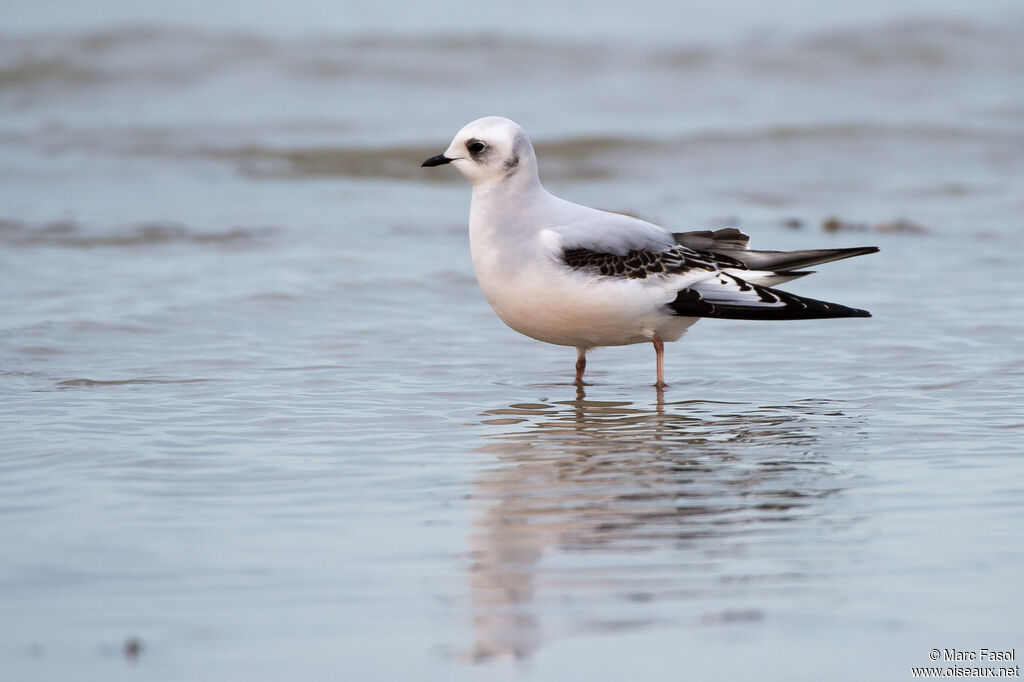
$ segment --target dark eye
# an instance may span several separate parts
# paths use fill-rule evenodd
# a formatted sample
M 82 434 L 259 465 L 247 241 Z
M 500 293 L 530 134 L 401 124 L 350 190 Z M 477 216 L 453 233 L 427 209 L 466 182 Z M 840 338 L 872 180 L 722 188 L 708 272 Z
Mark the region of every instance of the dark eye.
M 467 144 L 467 148 L 470 153 L 476 154 L 482 151 L 485 147 L 484 143 L 477 141 L 472 141 Z

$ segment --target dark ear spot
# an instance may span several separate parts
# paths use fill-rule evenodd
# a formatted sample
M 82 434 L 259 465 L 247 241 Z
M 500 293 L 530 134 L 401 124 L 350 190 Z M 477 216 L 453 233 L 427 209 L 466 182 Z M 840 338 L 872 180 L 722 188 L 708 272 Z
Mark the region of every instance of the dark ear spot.
M 528 153 L 528 142 L 521 132 L 515 138 L 512 151 L 510 155 L 502 165 L 507 175 L 513 173 L 520 163 L 521 155 Z

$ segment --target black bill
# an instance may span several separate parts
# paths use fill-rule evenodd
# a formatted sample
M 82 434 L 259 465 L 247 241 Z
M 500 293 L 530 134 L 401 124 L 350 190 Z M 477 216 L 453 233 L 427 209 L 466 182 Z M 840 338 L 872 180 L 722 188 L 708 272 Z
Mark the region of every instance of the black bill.
M 443 155 L 444 154 L 440 154 L 429 158 L 422 163 L 420 167 L 432 167 L 441 165 L 449 163 L 454 160 Z

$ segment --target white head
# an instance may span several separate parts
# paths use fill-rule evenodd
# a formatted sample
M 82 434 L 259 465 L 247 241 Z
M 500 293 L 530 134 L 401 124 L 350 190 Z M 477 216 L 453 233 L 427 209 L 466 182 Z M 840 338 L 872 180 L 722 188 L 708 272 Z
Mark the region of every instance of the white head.
M 426 167 L 452 163 L 474 186 L 504 181 L 513 178 L 536 182 L 537 176 L 536 158 L 530 139 L 519 125 L 507 118 L 492 116 L 478 119 L 466 125 L 460 130 L 444 153 L 427 159 L 422 165 Z

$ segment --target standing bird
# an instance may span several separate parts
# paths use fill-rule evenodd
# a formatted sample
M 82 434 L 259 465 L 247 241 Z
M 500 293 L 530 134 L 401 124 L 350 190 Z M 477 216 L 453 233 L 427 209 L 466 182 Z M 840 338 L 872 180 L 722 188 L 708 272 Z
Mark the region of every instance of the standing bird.
M 472 183 L 469 229 L 473 264 L 481 290 L 497 315 L 511 328 L 536 340 L 577 348 L 575 384 L 582 385 L 587 351 L 597 347 L 652 342 L 656 353 L 656 387 L 664 387 L 664 341 L 676 341 L 700 317 L 731 319 L 772 320 L 871 316 L 867 311 L 793 295 L 770 287 L 806 275 L 801 268 L 878 251 L 877 246 L 785 252 L 747 250 L 748 236 L 735 229 L 674 233 L 649 222 L 572 203 L 549 194 L 540 183 L 534 147 L 522 127 L 503 117 L 484 117 L 463 126 L 444 153 L 425 160 L 422 167 L 452 164 Z

